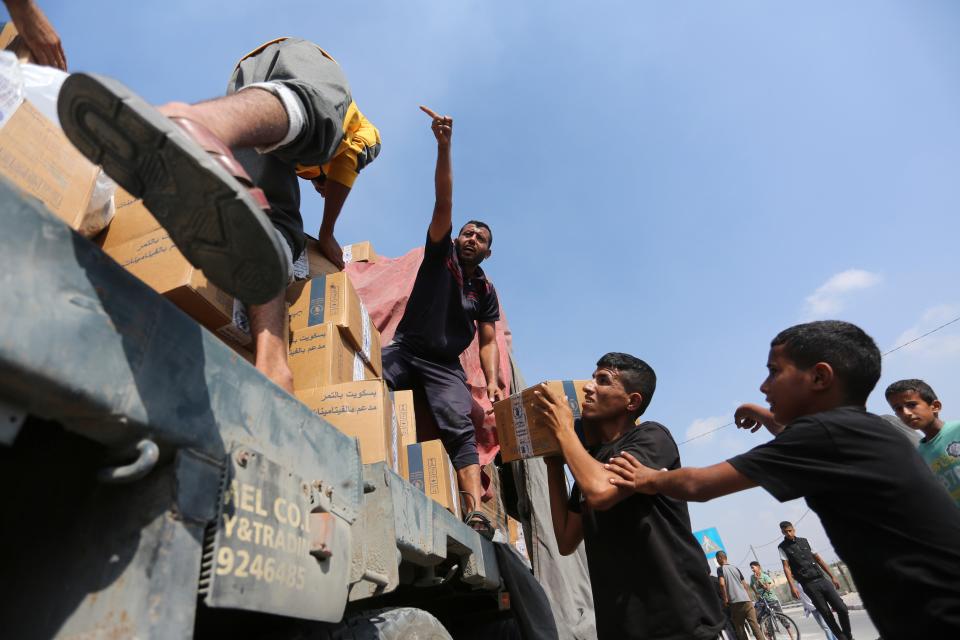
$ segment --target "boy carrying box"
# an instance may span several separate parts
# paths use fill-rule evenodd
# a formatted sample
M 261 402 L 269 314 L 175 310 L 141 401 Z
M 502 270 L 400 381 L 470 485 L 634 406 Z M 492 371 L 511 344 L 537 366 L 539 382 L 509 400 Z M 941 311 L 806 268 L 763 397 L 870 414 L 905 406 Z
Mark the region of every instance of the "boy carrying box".
M 706 467 L 667 471 L 648 468 L 627 452 L 611 459 L 607 469 L 618 474 L 609 482 L 645 494 L 659 494 L 683 500 L 704 501 L 760 485 L 781 502 L 803 497 L 821 520 L 835 550 L 848 565 L 872 620 L 884 638 L 960 638 L 960 511 L 908 441 L 864 408 L 866 400 L 880 376 L 880 352 L 873 340 L 857 326 L 841 321 L 822 321 L 793 326 L 774 337 L 768 359 L 768 376 L 760 388 L 770 405 L 770 411 L 754 405 L 742 405 L 734 415 L 738 426 L 755 431 L 765 425 L 776 438 L 725 462 Z

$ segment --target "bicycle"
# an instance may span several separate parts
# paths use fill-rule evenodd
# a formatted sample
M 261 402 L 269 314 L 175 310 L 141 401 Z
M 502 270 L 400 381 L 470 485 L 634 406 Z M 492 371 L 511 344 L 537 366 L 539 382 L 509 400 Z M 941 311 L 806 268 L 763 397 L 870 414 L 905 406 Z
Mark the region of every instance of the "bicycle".
M 800 640 L 800 632 L 795 622 L 781 610 L 772 608 L 766 600 L 761 598 L 755 603 L 758 621 L 766 638 L 762 640 Z

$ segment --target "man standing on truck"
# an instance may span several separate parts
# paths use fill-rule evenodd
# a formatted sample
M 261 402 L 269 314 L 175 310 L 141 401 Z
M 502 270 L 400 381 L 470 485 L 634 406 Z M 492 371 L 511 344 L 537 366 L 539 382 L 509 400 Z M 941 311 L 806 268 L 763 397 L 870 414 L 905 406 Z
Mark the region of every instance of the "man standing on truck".
M 451 157 L 452 117 L 438 115 L 426 107 L 420 107 L 432 120 L 432 129 L 438 144 L 435 177 L 435 205 L 427 236 L 423 258 L 405 309 L 392 343 L 382 350 L 383 376 L 390 388 L 395 390 L 419 388 L 424 392 L 446 450 L 457 473 L 460 490 L 468 496 L 466 522 L 481 533 L 492 536 L 493 530 L 489 519 L 478 510 L 482 493 L 475 429 L 471 418 L 472 398 L 459 358 L 478 332 L 481 365 L 487 384 L 487 396 L 491 403 L 502 398 L 498 383 L 499 354 L 496 339 L 495 323 L 500 317 L 498 297 L 492 283 L 486 277 L 479 264 L 491 255 L 492 233 L 488 224 L 475 220 L 467 222 L 452 242 L 452 174 Z
M 187 260 L 199 268 L 212 283 L 247 304 L 258 369 L 291 393 L 294 384 L 287 360 L 284 288 L 292 278 L 293 263 L 305 248 L 298 176 L 310 180 L 326 202 L 318 237 L 322 253 L 339 268 L 343 268 L 342 252 L 333 235 L 334 226 L 358 173 L 379 154 L 380 133 L 358 110 L 341 66 L 316 44 L 297 38 L 282 38 L 266 43 L 242 58 L 233 71 L 226 96 L 197 104 L 171 103 L 155 109 L 114 79 L 79 73 L 66 78 L 59 96 L 58 109 L 63 129 L 74 144 L 123 188 L 143 200 Z
M 581 412 L 586 446 L 579 441 L 569 403 L 544 385 L 536 390 L 535 410 L 539 412 L 559 443 L 563 456 L 546 458 L 553 525 L 560 554 L 570 555 L 585 541 L 599 640 L 687 638 L 701 640 L 715 640 L 726 623 L 710 578 L 705 556 L 691 531 L 687 502 L 658 495 L 639 500 L 628 490 L 612 485 L 613 474 L 604 464 L 625 450 L 656 468 L 680 468 L 679 450 L 667 428 L 653 421 L 637 422 L 651 401 L 656 385 L 655 371 L 643 360 L 624 353 L 607 353 L 598 362 L 592 381 L 585 385 Z M 575 478 L 572 494 L 568 500 L 564 460 Z

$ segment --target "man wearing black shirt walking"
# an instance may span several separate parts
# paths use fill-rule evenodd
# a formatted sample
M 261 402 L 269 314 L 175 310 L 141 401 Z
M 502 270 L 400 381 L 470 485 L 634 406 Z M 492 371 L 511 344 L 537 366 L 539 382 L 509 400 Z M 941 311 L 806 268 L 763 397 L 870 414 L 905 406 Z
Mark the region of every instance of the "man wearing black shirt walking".
M 599 360 L 591 382 L 585 386 L 585 398 L 581 410 L 586 449 L 577 436 L 570 405 L 544 385 L 536 391 L 536 410 L 542 414 L 559 442 L 563 457 L 546 458 L 553 524 L 561 555 L 574 552 L 581 541 L 585 541 L 599 640 L 644 639 L 715 639 L 726 622 L 709 576 L 705 556 L 692 534 L 686 502 L 662 496 L 640 496 L 610 484 L 612 474 L 604 469 L 604 463 L 624 450 L 658 468 L 680 468 L 679 451 L 669 431 L 661 424 L 649 421 L 636 425 L 636 420 L 648 407 L 656 386 L 656 374 L 644 361 L 624 353 L 608 353 Z M 563 466 L 565 460 L 576 482 L 569 500 Z
M 807 539 L 797 537 L 792 523 L 785 521 L 779 524 L 785 539 L 778 546 L 786 577 L 793 596 L 799 600 L 801 596 L 793 581 L 799 582 L 833 634 L 839 638 L 841 631 L 847 638 L 851 637 L 851 628 L 847 607 L 837 591 L 839 584 L 830 571 L 829 567 L 811 547 Z M 838 624 L 831 611 L 831 607 L 837 612 Z M 832 583 L 827 580 L 821 569 L 829 576 Z
M 503 397 L 498 382 L 499 351 L 497 346 L 495 323 L 500 317 L 497 293 L 479 265 L 491 254 L 492 233 L 488 225 L 479 221 L 470 221 L 464 225 L 455 241 L 451 241 L 452 225 L 452 174 L 451 157 L 452 119 L 421 107 L 432 119 L 432 127 L 438 146 L 435 180 L 436 199 L 422 261 L 404 312 L 391 344 L 382 351 L 383 377 L 392 390 L 422 388 L 438 426 L 442 440 L 457 474 L 461 492 L 468 494 L 466 522 L 485 535 L 493 536 L 490 520 L 479 510 L 482 488 L 475 430 L 470 416 L 473 402 L 459 358 L 478 332 L 480 362 L 487 385 L 487 396 L 491 403 Z

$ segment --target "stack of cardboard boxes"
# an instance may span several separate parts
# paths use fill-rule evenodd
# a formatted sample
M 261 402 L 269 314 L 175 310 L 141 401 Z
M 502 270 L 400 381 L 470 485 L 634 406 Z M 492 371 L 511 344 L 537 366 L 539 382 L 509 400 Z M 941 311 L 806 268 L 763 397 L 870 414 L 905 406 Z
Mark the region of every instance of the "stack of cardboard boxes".
M 342 272 L 314 272 L 324 262 L 313 243 L 308 243 L 305 261 L 311 279 L 293 284 L 288 290 L 290 341 L 289 361 L 294 377 L 295 395 L 312 410 L 342 431 L 358 439 L 364 464 L 383 461 L 452 513 L 460 516 L 460 501 L 455 473 L 440 440 L 417 443 L 412 391 L 390 392 L 382 378 L 381 344 L 379 334 L 346 274 Z M 376 256 L 368 241 L 343 248 L 345 261 L 372 261 Z

